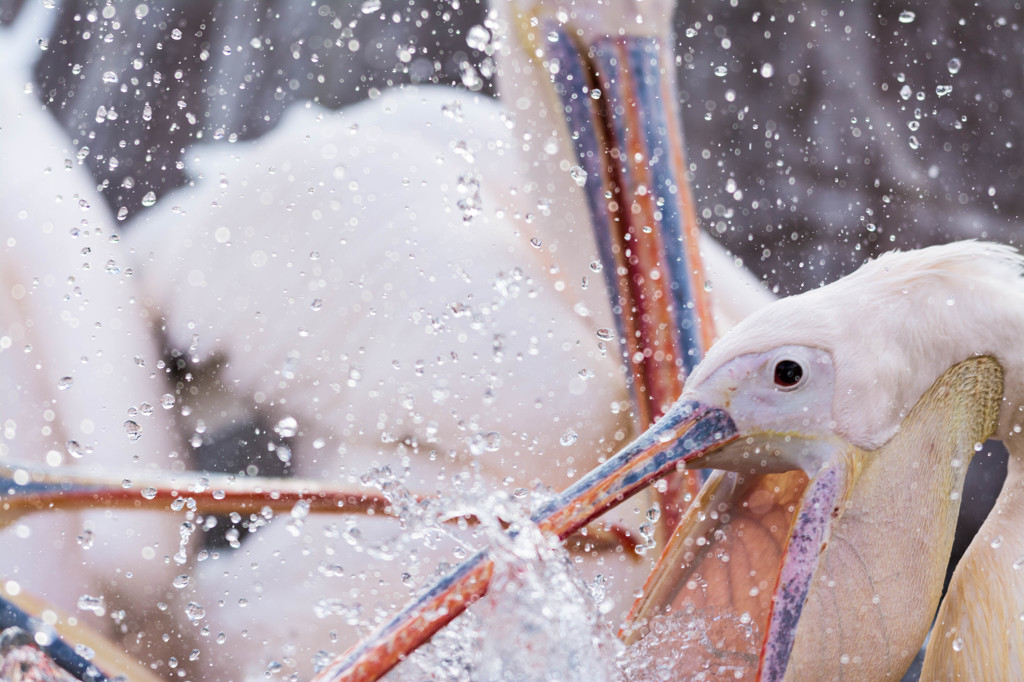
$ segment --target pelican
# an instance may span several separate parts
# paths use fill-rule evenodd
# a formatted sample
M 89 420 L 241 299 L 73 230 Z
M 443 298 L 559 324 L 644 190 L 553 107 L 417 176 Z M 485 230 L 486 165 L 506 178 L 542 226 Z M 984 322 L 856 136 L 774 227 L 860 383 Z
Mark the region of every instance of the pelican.
M 160 352 L 130 274 L 130 262 L 94 182 L 79 162 L 80 147 L 74 147 L 41 103 L 30 70 L 49 26 L 49 12 L 36 4 L 0 35 L 1 70 L 0 145 L 0 260 L 0 466 L 33 465 L 47 469 L 70 467 L 80 474 L 115 471 L 128 491 L 133 479 L 155 469 L 179 471 L 184 465 L 172 415 L 159 405 L 166 388 L 159 368 Z M 6 513 L 0 521 L 0 572 L 6 596 L 20 600 L 33 594 L 47 597 L 48 625 L 58 624 L 53 605 L 106 635 L 121 640 L 144 603 L 151 611 L 148 629 L 156 630 L 172 621 L 156 607 L 161 602 L 174 611 L 180 606 L 170 582 L 179 571 L 170 557 L 180 550 L 179 520 L 165 514 L 153 515 L 96 510 L 78 513 L 26 516 L 9 523 Z M 152 644 L 145 652 L 130 641 L 127 646 L 148 662 L 166 655 L 155 631 Z M 119 623 L 114 616 L 124 610 L 127 616 Z
M 1011 455 L 1010 472 L 993 514 L 957 569 L 931 635 L 922 680 L 1015 678 L 1022 669 L 1024 592 L 1019 509 L 1024 368 L 1018 344 L 1024 329 L 1024 258 L 1005 245 L 961 242 L 918 250 L 885 254 L 847 277 L 813 291 L 779 301 L 755 313 L 722 337 L 689 377 L 680 400 L 666 416 L 638 440 L 565 492 L 560 501 L 534 517 L 541 527 L 559 536 L 678 464 L 718 468 L 675 533 L 622 635 L 629 640 L 654 631 L 647 650 L 660 677 L 718 673 L 744 679 L 878 679 L 900 677 L 924 640 L 939 601 L 966 466 L 981 442 L 991 436 L 1003 440 Z M 321 679 L 373 679 L 448 618 L 428 609 L 439 602 L 455 613 L 486 589 L 488 560 L 486 550 L 387 624 L 381 633 L 327 668 Z M 678 653 L 680 642 L 658 637 L 653 621 L 684 621 L 693 614 L 735 618 L 745 632 Z

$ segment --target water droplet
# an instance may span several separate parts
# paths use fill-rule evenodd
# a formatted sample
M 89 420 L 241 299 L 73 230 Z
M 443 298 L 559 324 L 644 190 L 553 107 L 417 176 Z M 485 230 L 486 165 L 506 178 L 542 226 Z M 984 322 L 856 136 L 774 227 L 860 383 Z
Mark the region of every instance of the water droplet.
M 578 187 L 584 187 L 588 176 L 587 171 L 580 166 L 576 165 L 571 168 L 569 172 L 571 177 Z
M 94 545 L 94 532 L 88 529 L 84 529 L 81 534 L 77 536 L 76 541 L 82 548 L 88 550 Z
M 908 10 L 903 10 L 900 14 L 898 19 L 900 23 L 908 24 L 913 22 L 916 18 L 916 13 L 912 11 Z
M 472 91 L 476 91 L 481 89 L 483 85 L 483 81 L 473 64 L 468 61 L 463 61 L 459 66 L 461 82 L 464 86 Z
M 290 516 L 294 519 L 304 519 L 309 516 L 311 507 L 309 501 L 305 500 L 300 500 L 295 503 L 290 511 Z
M 772 64 L 767 62 L 762 65 L 761 70 L 761 76 L 766 79 L 772 77 L 774 73 L 774 68 Z
M 310 306 L 311 310 L 316 311 L 320 311 L 323 306 L 323 300 L 318 298 L 313 300 Z
M 713 71 L 715 75 L 722 78 L 726 77 L 728 73 L 728 68 L 724 65 L 718 65 Z
M 958 58 L 951 58 L 947 64 L 947 68 L 950 74 L 953 75 L 957 74 L 962 68 L 962 61 Z
M 274 431 L 284 438 L 289 438 L 293 437 L 297 434 L 298 428 L 297 420 L 294 417 L 286 416 L 279 421 L 274 427 Z
M 1003 536 L 997 535 L 990 543 L 990 547 L 993 549 L 998 549 L 1002 545 L 1003 541 Z
M 113 71 L 105 71 L 102 76 L 102 82 L 109 84 L 116 84 L 119 80 L 117 73 Z
M 59 390 L 66 390 L 70 388 L 73 384 L 73 378 L 69 376 L 65 376 L 60 379 L 57 384 Z
M 160 401 L 161 406 L 165 409 L 171 409 L 175 404 L 175 396 L 169 393 L 161 396 Z
M 145 487 L 141 492 L 142 497 L 149 500 L 155 499 L 158 492 L 156 488 L 152 487 Z
M 540 238 L 536 237 L 532 237 L 529 241 L 532 246 L 536 248 L 540 248 L 542 245 L 542 241 Z
M 501 437 L 500 433 L 492 431 L 483 435 L 483 443 L 485 451 L 493 452 L 499 450 L 501 443 Z
M 104 600 L 102 596 L 94 596 L 83 594 L 78 598 L 77 605 L 78 609 L 93 612 L 99 615 L 104 612 Z
M 141 19 L 148 15 L 149 9 L 146 4 L 138 4 L 135 9 L 135 15 L 137 19 Z
M 468 31 L 466 37 L 466 43 L 472 49 L 482 51 L 486 51 L 490 45 L 491 34 L 487 29 L 480 25 L 474 25 Z
M 185 607 L 185 612 L 188 618 L 192 622 L 197 622 L 205 617 L 205 609 L 199 603 L 191 602 Z
M 609 329 L 605 328 L 601 328 L 596 331 L 596 336 L 600 339 L 605 341 L 613 339 L 613 332 Z
M 564 433 L 562 435 L 559 440 L 560 445 L 567 447 L 572 445 L 577 442 L 579 437 L 578 433 L 574 430 L 570 428 Z
M 190 577 L 186 574 L 181 574 L 174 578 L 172 582 L 173 586 L 178 589 L 182 589 L 188 586 L 190 582 Z
M 909 85 L 904 84 L 900 90 L 899 94 L 902 99 L 907 100 L 911 98 L 913 92 Z
M 174 28 L 171 33 L 171 38 L 174 40 L 180 40 L 182 37 L 182 33 L 180 29 L 176 28 Z
M 371 14 L 376 12 L 380 10 L 381 6 L 381 0 L 365 0 L 362 4 L 360 9 L 363 14 Z
M 963 650 L 964 644 L 962 637 L 956 637 L 952 642 L 952 647 L 955 652 L 959 652 Z
M 141 204 L 145 207 L 150 207 L 156 204 L 156 196 L 154 191 L 149 191 L 142 197 Z
M 292 453 L 290 448 L 285 445 L 281 444 L 276 446 L 275 450 L 278 460 L 284 463 L 289 463 L 292 458 Z
M 937 85 L 935 89 L 937 96 L 941 97 L 949 95 L 952 92 L 953 88 L 951 85 Z
M 132 420 L 128 420 L 124 422 L 123 427 L 128 436 L 130 441 L 135 442 L 141 437 L 142 429 L 138 423 Z

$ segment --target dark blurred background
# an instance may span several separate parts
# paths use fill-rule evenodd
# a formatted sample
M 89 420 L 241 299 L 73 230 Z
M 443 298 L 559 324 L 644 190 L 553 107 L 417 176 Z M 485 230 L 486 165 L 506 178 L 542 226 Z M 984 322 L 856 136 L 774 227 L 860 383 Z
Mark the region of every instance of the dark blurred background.
M 700 0 L 680 3 L 675 22 L 678 75 L 693 190 L 704 227 L 780 294 L 795 293 L 838 277 L 880 252 L 974 237 L 1020 245 L 1017 227 L 1024 197 L 1016 188 L 1024 163 L 1020 126 L 1024 120 L 1022 12 L 1020 3 L 998 0 L 971 3 L 791 1 L 752 2 Z M 56 24 L 35 68 L 41 94 L 84 158 L 123 229 L 169 190 L 185 184 L 182 159 L 193 142 L 253 138 L 272 128 L 290 102 L 307 99 L 342 108 L 386 88 L 409 83 L 440 83 L 493 94 L 493 63 L 466 42 L 468 28 L 486 23 L 486 9 L 480 1 L 256 2 L 179 2 L 63 2 L 52 10 Z M 1002 449 L 976 456 L 965 497 L 959 552 L 986 513 L 1006 471 Z M 21 1 L 0 0 L 0 20 L 7 24 L 17 16 Z

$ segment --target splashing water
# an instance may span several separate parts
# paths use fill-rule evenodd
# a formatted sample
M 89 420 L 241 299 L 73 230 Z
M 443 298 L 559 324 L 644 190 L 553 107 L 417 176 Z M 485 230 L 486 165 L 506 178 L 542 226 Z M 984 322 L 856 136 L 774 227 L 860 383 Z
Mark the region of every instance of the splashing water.
M 360 536 L 353 521 L 345 535 L 350 547 L 379 559 L 390 560 L 448 544 L 457 547 L 452 556 L 462 559 L 488 545 L 496 566 L 488 593 L 469 610 L 433 637 L 388 676 L 389 680 L 419 682 L 423 680 L 484 681 L 513 680 L 616 681 L 749 679 L 756 674 L 761 637 L 757 626 L 746 617 L 716 609 L 699 610 L 689 603 L 672 613 L 653 618 L 643 627 L 644 638 L 627 648 L 614 636 L 620 624 L 602 616 L 605 584 L 587 585 L 564 546 L 542 533 L 529 517 L 553 497 L 548 491 L 493 492 L 478 477 L 464 472 L 453 477 L 450 492 L 438 498 L 418 500 L 404 487 L 404 477 L 383 466 L 362 477 L 362 484 L 379 489 L 398 512 L 403 531 L 389 540 Z M 435 570 L 403 575 L 403 583 L 417 596 L 453 566 L 444 562 Z M 357 605 L 347 604 L 344 613 L 347 623 L 374 630 L 390 612 L 362 613 Z M 449 522 L 474 517 L 477 524 Z
M 483 494 L 476 490 L 459 500 L 460 513 L 474 515 L 480 522 L 480 539 L 490 544 L 495 570 L 488 594 L 397 669 L 394 676 L 400 680 L 442 679 L 447 680 L 537 680 L 594 681 L 623 679 L 615 659 L 621 648 L 607 622 L 602 622 L 595 600 L 565 550 L 557 541 L 541 533 L 528 517 L 550 496 L 538 492 L 518 499 L 505 493 Z
M 627 680 L 695 680 L 752 679 L 757 671 L 761 638 L 758 627 L 747 618 L 715 608 L 697 610 L 692 603 L 686 603 L 679 611 L 654 617 L 646 624 L 644 637 L 624 652 L 619 662 Z M 745 646 L 739 650 L 735 650 L 735 642 L 742 642 Z

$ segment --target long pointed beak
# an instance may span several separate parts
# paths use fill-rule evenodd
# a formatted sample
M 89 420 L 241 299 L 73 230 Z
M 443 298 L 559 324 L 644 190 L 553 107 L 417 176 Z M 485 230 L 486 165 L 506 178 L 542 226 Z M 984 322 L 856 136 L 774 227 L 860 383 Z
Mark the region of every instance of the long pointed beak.
M 534 515 L 532 520 L 543 530 L 563 540 L 593 519 L 630 497 L 660 477 L 685 467 L 687 463 L 735 439 L 738 433 L 730 417 L 723 410 L 680 399 L 657 423 L 630 445 L 582 478 Z M 321 682 L 341 680 L 352 681 L 376 680 L 461 613 L 486 592 L 495 565 L 485 548 L 458 567 L 422 596 L 411 603 L 376 633 L 327 666 L 315 679 Z
M 638 426 L 645 429 L 680 396 L 685 378 L 710 346 L 714 332 L 699 253 L 697 220 L 687 181 L 673 60 L 663 35 L 592 36 L 573 30 L 551 18 L 537 20 L 545 39 L 536 46 L 545 56 L 579 167 L 585 171 L 584 189 L 591 223 L 598 245 L 630 383 Z M 665 491 L 659 494 L 663 515 L 660 528 L 671 530 L 701 483 L 696 471 L 668 477 Z
M 218 474 L 196 475 L 149 474 L 127 481 L 121 478 L 91 476 L 74 469 L 38 469 L 26 466 L 13 466 L 0 464 L 0 528 L 24 514 L 39 511 L 74 510 L 98 508 L 148 509 L 166 511 L 186 508 L 206 514 L 224 514 L 234 511 L 258 511 L 266 507 L 276 511 L 289 511 L 299 502 L 308 503 L 310 512 L 391 513 L 391 501 L 376 491 L 343 489 L 325 482 L 298 479 L 242 478 Z
M 16 605 L 0 595 L 0 631 L 13 627 L 21 629 L 31 637 L 32 643 L 36 645 L 61 668 L 78 680 L 89 682 L 105 682 L 110 679 L 98 666 L 77 653 L 76 649 L 59 635 L 54 628 L 31 616 Z

